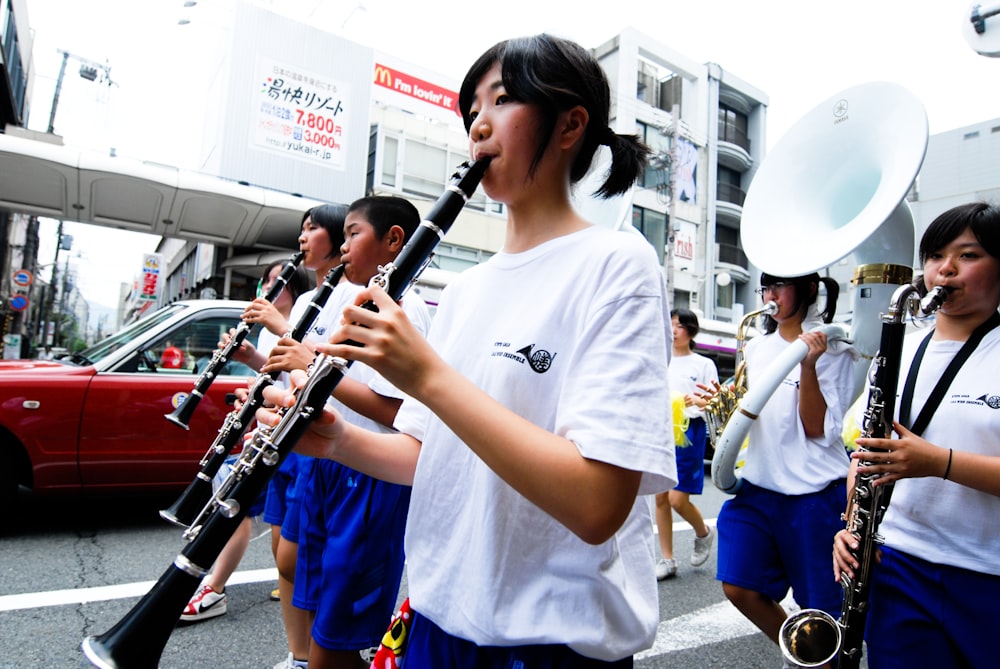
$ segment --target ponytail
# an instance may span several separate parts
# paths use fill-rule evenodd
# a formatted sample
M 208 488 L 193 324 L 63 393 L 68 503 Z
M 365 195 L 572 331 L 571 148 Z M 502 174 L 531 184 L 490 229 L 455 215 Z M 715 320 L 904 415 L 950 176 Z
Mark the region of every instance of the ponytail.
M 607 178 L 603 184 L 594 194 L 600 197 L 607 198 L 626 193 L 639 178 L 645 168 L 651 151 L 640 139 L 637 135 L 627 135 L 617 134 L 606 128 L 600 142 L 610 148 L 612 156 L 612 164 Z M 578 165 L 574 165 L 571 174 L 573 181 L 578 181 L 589 168 L 594 153 L 591 153 L 586 167 L 580 175 L 576 175 Z
M 836 305 L 839 294 L 839 284 L 831 277 L 826 276 L 821 278 L 819 282 L 825 286 L 826 290 L 826 299 L 824 309 L 820 314 L 824 323 L 831 323 L 836 313 Z

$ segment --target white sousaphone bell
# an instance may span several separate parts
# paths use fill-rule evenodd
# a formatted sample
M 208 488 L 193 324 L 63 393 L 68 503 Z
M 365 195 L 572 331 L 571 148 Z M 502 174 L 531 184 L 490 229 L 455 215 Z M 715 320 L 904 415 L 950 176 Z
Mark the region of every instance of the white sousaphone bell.
M 855 265 L 851 337 L 862 358 L 855 367 L 856 395 L 863 390 L 865 373 L 878 347 L 881 327 L 880 314 L 885 311 L 896 288 L 911 281 L 914 256 L 914 222 L 905 198 L 921 167 L 927 146 L 928 126 L 925 110 L 917 98 L 896 83 L 876 82 L 851 87 L 822 102 L 801 118 L 766 156 L 747 191 L 741 223 L 742 244 L 749 261 L 761 271 L 778 276 L 803 276 L 827 267 L 854 253 Z M 716 447 L 712 465 L 712 480 L 723 490 L 734 494 L 741 483 L 735 468 L 738 453 L 754 420 L 779 384 L 806 354 L 806 346 L 792 346 L 765 370 L 754 370 L 753 382 L 728 421 Z M 843 324 L 828 324 L 830 339 L 846 337 Z

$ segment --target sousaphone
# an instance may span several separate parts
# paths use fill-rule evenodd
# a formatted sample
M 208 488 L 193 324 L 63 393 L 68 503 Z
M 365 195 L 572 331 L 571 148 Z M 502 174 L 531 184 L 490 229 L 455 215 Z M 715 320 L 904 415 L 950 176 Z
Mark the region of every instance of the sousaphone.
M 747 191 L 741 223 L 742 246 L 750 262 L 763 272 L 779 276 L 800 276 L 822 270 L 853 254 L 856 267 L 853 280 L 851 338 L 862 356 L 855 368 L 855 394 L 863 390 L 866 371 L 879 346 L 880 313 L 886 309 L 896 288 L 912 281 L 915 237 L 913 218 L 905 198 L 922 165 L 928 138 L 927 114 L 919 100 L 904 88 L 894 83 L 876 82 L 848 88 L 816 106 L 795 124 L 766 156 Z M 754 370 L 754 379 L 717 443 L 712 465 L 712 480 L 723 490 L 734 494 L 740 485 L 735 466 L 738 452 L 753 422 L 779 383 L 805 355 L 804 349 L 800 355 L 783 358 L 765 370 Z

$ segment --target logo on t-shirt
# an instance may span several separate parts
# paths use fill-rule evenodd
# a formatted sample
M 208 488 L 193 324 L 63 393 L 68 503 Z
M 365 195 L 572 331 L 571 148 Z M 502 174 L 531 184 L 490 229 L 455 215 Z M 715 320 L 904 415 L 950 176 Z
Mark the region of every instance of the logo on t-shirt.
M 976 400 L 981 401 L 989 407 L 993 409 L 1000 409 L 1000 396 L 995 395 L 991 396 L 985 394 L 980 397 Z
M 543 349 L 532 351 L 534 345 L 528 345 L 516 351 L 523 355 L 527 361 L 531 369 L 537 373 L 544 373 L 549 369 L 554 359 L 555 355 Z
M 491 356 L 515 361 L 520 364 L 526 364 L 535 372 L 540 374 L 546 372 L 551 366 L 556 354 L 543 349 L 534 350 L 534 344 L 528 345 L 515 351 L 511 343 L 504 341 L 496 341 Z

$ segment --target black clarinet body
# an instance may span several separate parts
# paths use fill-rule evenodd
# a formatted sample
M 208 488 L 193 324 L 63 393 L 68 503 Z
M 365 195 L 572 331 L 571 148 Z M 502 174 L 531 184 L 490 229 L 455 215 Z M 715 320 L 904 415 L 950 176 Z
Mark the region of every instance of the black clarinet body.
M 167 420 L 185 429 L 189 429 L 190 419 L 198 405 L 222 368 L 228 363 L 255 326 L 241 320 L 229 342 L 222 348 L 215 351 L 209 363 L 196 381 L 192 390 L 174 411 L 164 416 Z M 283 290 L 301 263 L 304 255 L 301 251 L 293 255 L 288 261 L 264 298 L 269 302 L 274 302 Z
M 200 462 L 200 470 L 186 489 L 169 508 L 160 511 L 161 517 L 175 525 L 188 529 L 210 502 L 213 494 L 212 481 L 251 423 L 257 410 L 262 404 L 264 389 L 273 384 L 274 380 L 269 374 L 259 373 L 250 386 L 248 397 L 240 408 L 229 413 L 212 444 Z M 341 264 L 329 271 L 305 310 L 288 336 L 300 342 L 313 324 L 343 276 L 344 269 Z
M 856 472 L 849 502 L 850 514 L 844 516 L 847 530 L 857 539 L 858 547 L 853 553 L 859 565 L 853 576 L 841 572 L 841 582 L 844 592 L 840 616 L 837 620 L 823 610 L 802 609 L 786 618 L 779 631 L 779 645 L 788 665 L 800 667 L 821 667 L 831 663 L 839 669 L 857 669 L 860 665 L 877 549 L 883 541 L 877 531 L 890 502 L 894 484 L 873 485 L 883 475 Z M 883 317 L 878 353 L 874 358 L 867 403 L 862 421 L 861 436 L 869 438 L 887 438 L 891 437 L 906 325 L 905 316 L 909 313 L 930 316 L 947 298 L 947 289 L 936 287 L 913 309 L 918 290 L 914 285 L 902 285 L 893 294 L 888 311 Z M 863 453 L 874 451 L 858 446 Z
M 149 592 L 113 627 L 102 635 L 86 637 L 82 643 L 83 653 L 94 665 L 106 669 L 121 669 L 155 667 L 181 612 L 249 509 L 314 419 L 322 412 L 327 400 L 350 366 L 350 362 L 333 356 L 319 355 L 310 367 L 308 381 L 297 391 L 295 405 L 282 411 L 278 424 L 271 428 L 258 427 L 246 444 L 230 475 L 220 486 L 203 514 L 193 523 L 184 535 L 190 541 Z M 488 166 L 489 158 L 462 165 L 453 176 L 445 193 L 439 198 L 394 262 L 380 268 L 373 282 L 383 287 L 394 300 L 399 301 L 429 262 L 432 252 L 476 189 Z

